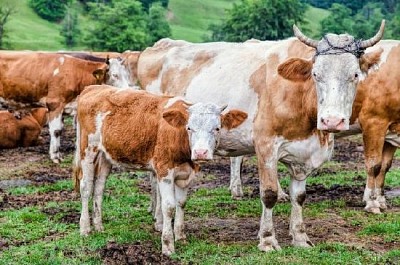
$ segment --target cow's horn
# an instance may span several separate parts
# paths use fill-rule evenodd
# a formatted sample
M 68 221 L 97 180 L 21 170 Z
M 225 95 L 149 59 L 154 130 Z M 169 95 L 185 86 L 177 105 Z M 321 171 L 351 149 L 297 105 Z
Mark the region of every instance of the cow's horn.
M 382 20 L 381 25 L 379 30 L 374 37 L 371 38 L 367 40 L 362 41 L 360 44 L 360 48 L 365 48 L 363 49 L 370 47 L 374 45 L 382 39 L 384 32 L 385 24 L 385 20 Z
M 299 40 L 305 44 L 314 48 L 317 48 L 318 42 L 320 41 L 314 40 L 304 35 L 296 25 L 293 25 L 293 28 L 294 34 Z

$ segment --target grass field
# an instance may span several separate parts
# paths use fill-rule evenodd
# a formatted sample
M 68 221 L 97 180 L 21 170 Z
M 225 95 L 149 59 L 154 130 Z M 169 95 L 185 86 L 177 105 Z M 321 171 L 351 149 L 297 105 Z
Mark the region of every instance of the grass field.
M 196 180 L 189 194 L 185 210 L 185 221 L 188 238 L 187 243 L 177 242 L 175 254 L 163 264 L 302 264 L 385 264 L 392 265 L 400 263 L 400 196 L 388 199 L 390 208 L 381 215 L 368 214 L 363 211 L 362 192 L 365 181 L 365 173 L 360 161 L 341 163 L 336 161 L 328 162 L 318 174 L 307 179 L 307 191 L 312 193 L 307 198 L 303 213 L 307 232 L 316 247 L 307 249 L 291 247 L 288 231 L 291 203 L 278 203 L 274 209 L 274 223 L 282 250 L 269 253 L 260 252 L 257 247 L 258 241 L 257 235 L 261 210 L 256 173 L 252 173 L 256 165 L 256 158 L 245 160 L 246 173 L 243 178 L 246 197 L 242 200 L 232 200 L 228 190 L 229 180 L 227 172 L 214 174 L 215 170 L 204 170 L 205 174 Z M 41 181 L 47 177 L 52 183 L 25 186 L 0 190 L 0 264 L 49 264 L 125 264 L 118 261 L 124 246 L 136 251 L 125 255 L 133 259 L 147 255 L 161 258 L 160 233 L 154 231 L 151 214 L 146 211 L 149 204 L 149 180 L 142 174 L 117 171 L 108 178 L 105 191 L 103 221 L 106 231 L 93 233 L 86 237 L 79 236 L 79 224 L 80 204 L 79 197 L 73 193 L 70 178 L 72 155 L 70 150 L 61 166 L 52 164 L 47 157 L 47 145 L 43 147 L 4 151 L 0 156 L 0 173 L 5 178 L 37 178 Z M 400 164 L 397 158 L 392 169 L 387 175 L 386 187 L 400 187 Z M 69 124 L 67 131 L 68 146 L 73 146 L 73 132 Z M 281 181 L 283 189 L 288 189 L 288 177 L 284 177 Z M 223 168 L 229 168 L 229 159 L 218 164 Z M 19 167 L 5 169 L 4 164 L 16 163 Z M 281 165 L 278 170 L 282 176 L 288 173 Z M 153 260 L 153 264 L 160 264 Z

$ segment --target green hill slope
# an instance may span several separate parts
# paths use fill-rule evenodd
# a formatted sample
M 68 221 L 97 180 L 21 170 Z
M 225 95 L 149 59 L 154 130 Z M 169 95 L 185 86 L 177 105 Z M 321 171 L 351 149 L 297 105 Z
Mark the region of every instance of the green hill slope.
M 202 42 L 205 35 L 210 34 L 208 30 L 209 25 L 219 23 L 225 15 L 225 10 L 231 8 L 235 2 L 240 2 L 238 0 L 169 0 L 168 19 L 171 26 L 173 38 L 187 40 L 193 42 Z M 6 26 L 7 31 L 9 36 L 8 41 L 12 49 L 21 50 L 27 49 L 32 50 L 46 50 L 53 51 L 67 48 L 62 43 L 62 38 L 59 33 L 60 25 L 41 19 L 28 5 L 28 0 L 15 0 L 13 3 L 16 9 L 16 13 L 11 15 L 10 19 Z M 308 27 L 311 31 L 311 36 L 318 36 L 320 28 L 319 21 L 328 15 L 329 11 L 321 9 L 310 7 L 306 14 L 306 19 L 309 23 Z M 0 5 L 2 5 L 11 0 L 0 0 Z M 74 49 L 85 49 L 81 46 Z M 81 19 L 81 23 L 87 23 Z
M 64 45 L 61 43 L 62 39 L 59 33 L 59 25 L 55 24 L 42 19 L 28 6 L 28 0 L 17 0 L 12 2 L 15 7 L 16 13 L 11 15 L 9 21 L 6 25 L 6 29 L 8 32 L 8 41 L 10 44 L 12 49 L 21 50 L 25 49 L 36 50 L 54 50 L 65 49 Z M 0 5 L 3 5 L 7 1 L 0 0 Z

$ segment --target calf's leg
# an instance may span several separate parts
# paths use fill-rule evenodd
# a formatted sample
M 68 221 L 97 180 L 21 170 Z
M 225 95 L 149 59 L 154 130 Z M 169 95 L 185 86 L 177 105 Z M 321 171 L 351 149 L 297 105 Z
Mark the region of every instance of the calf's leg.
M 160 192 L 161 198 L 161 205 L 163 218 L 162 241 L 162 253 L 166 255 L 170 255 L 175 252 L 174 243 L 174 236 L 172 226 L 172 219 L 175 211 L 176 205 L 175 193 L 174 188 L 175 187 L 174 180 L 174 169 L 168 170 L 168 174 L 164 177 L 158 177 L 158 184 Z
M 111 170 L 111 165 L 106 159 L 104 155 L 100 155 L 98 159 L 99 159 L 97 170 L 97 175 L 95 181 L 93 200 L 93 224 L 96 231 L 103 231 L 104 229 L 102 222 L 102 206 L 103 196 L 106 179 L 109 174 Z
M 241 199 L 243 196 L 243 191 L 241 179 L 241 169 L 243 160 L 243 156 L 239 156 L 237 157 L 231 157 L 230 160 L 231 164 L 230 165 L 231 172 L 230 170 L 230 184 L 229 188 L 233 199 Z

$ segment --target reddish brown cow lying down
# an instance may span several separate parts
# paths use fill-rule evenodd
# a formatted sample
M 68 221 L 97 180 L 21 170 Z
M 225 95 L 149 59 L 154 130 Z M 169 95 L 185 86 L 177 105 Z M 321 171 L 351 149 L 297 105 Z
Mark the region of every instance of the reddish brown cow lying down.
M 38 141 L 42 128 L 47 122 L 47 115 L 48 111 L 47 108 L 35 108 L 28 113 L 24 115 L 19 119 L 14 116 L 15 115 L 6 110 L 0 111 L 0 148 L 7 148 L 26 147 L 36 145 L 39 143 Z
M 102 197 L 106 178 L 110 172 L 112 164 L 121 164 L 131 169 L 141 169 L 150 170 L 156 173 L 160 193 L 163 218 L 162 245 L 162 253 L 169 255 L 174 252 L 174 240 L 184 239 L 183 208 L 186 200 L 188 186 L 198 170 L 198 166 L 193 162 L 197 160 L 211 160 L 219 141 L 221 131 L 229 130 L 238 126 L 247 118 L 247 114 L 238 110 L 232 110 L 222 115 L 222 111 L 226 108 L 211 104 L 197 103 L 190 106 L 180 98 L 156 95 L 143 91 L 134 91 L 130 89 L 120 89 L 105 85 L 87 87 L 78 98 L 77 117 L 77 146 L 74 164 L 74 179 L 79 183 L 82 203 L 82 210 L 80 222 L 80 235 L 87 235 L 90 231 L 90 225 L 88 205 L 89 199 L 93 192 L 93 222 L 95 230 L 103 230 L 101 213 Z M 174 230 L 172 228 L 172 219 L 175 212 Z

